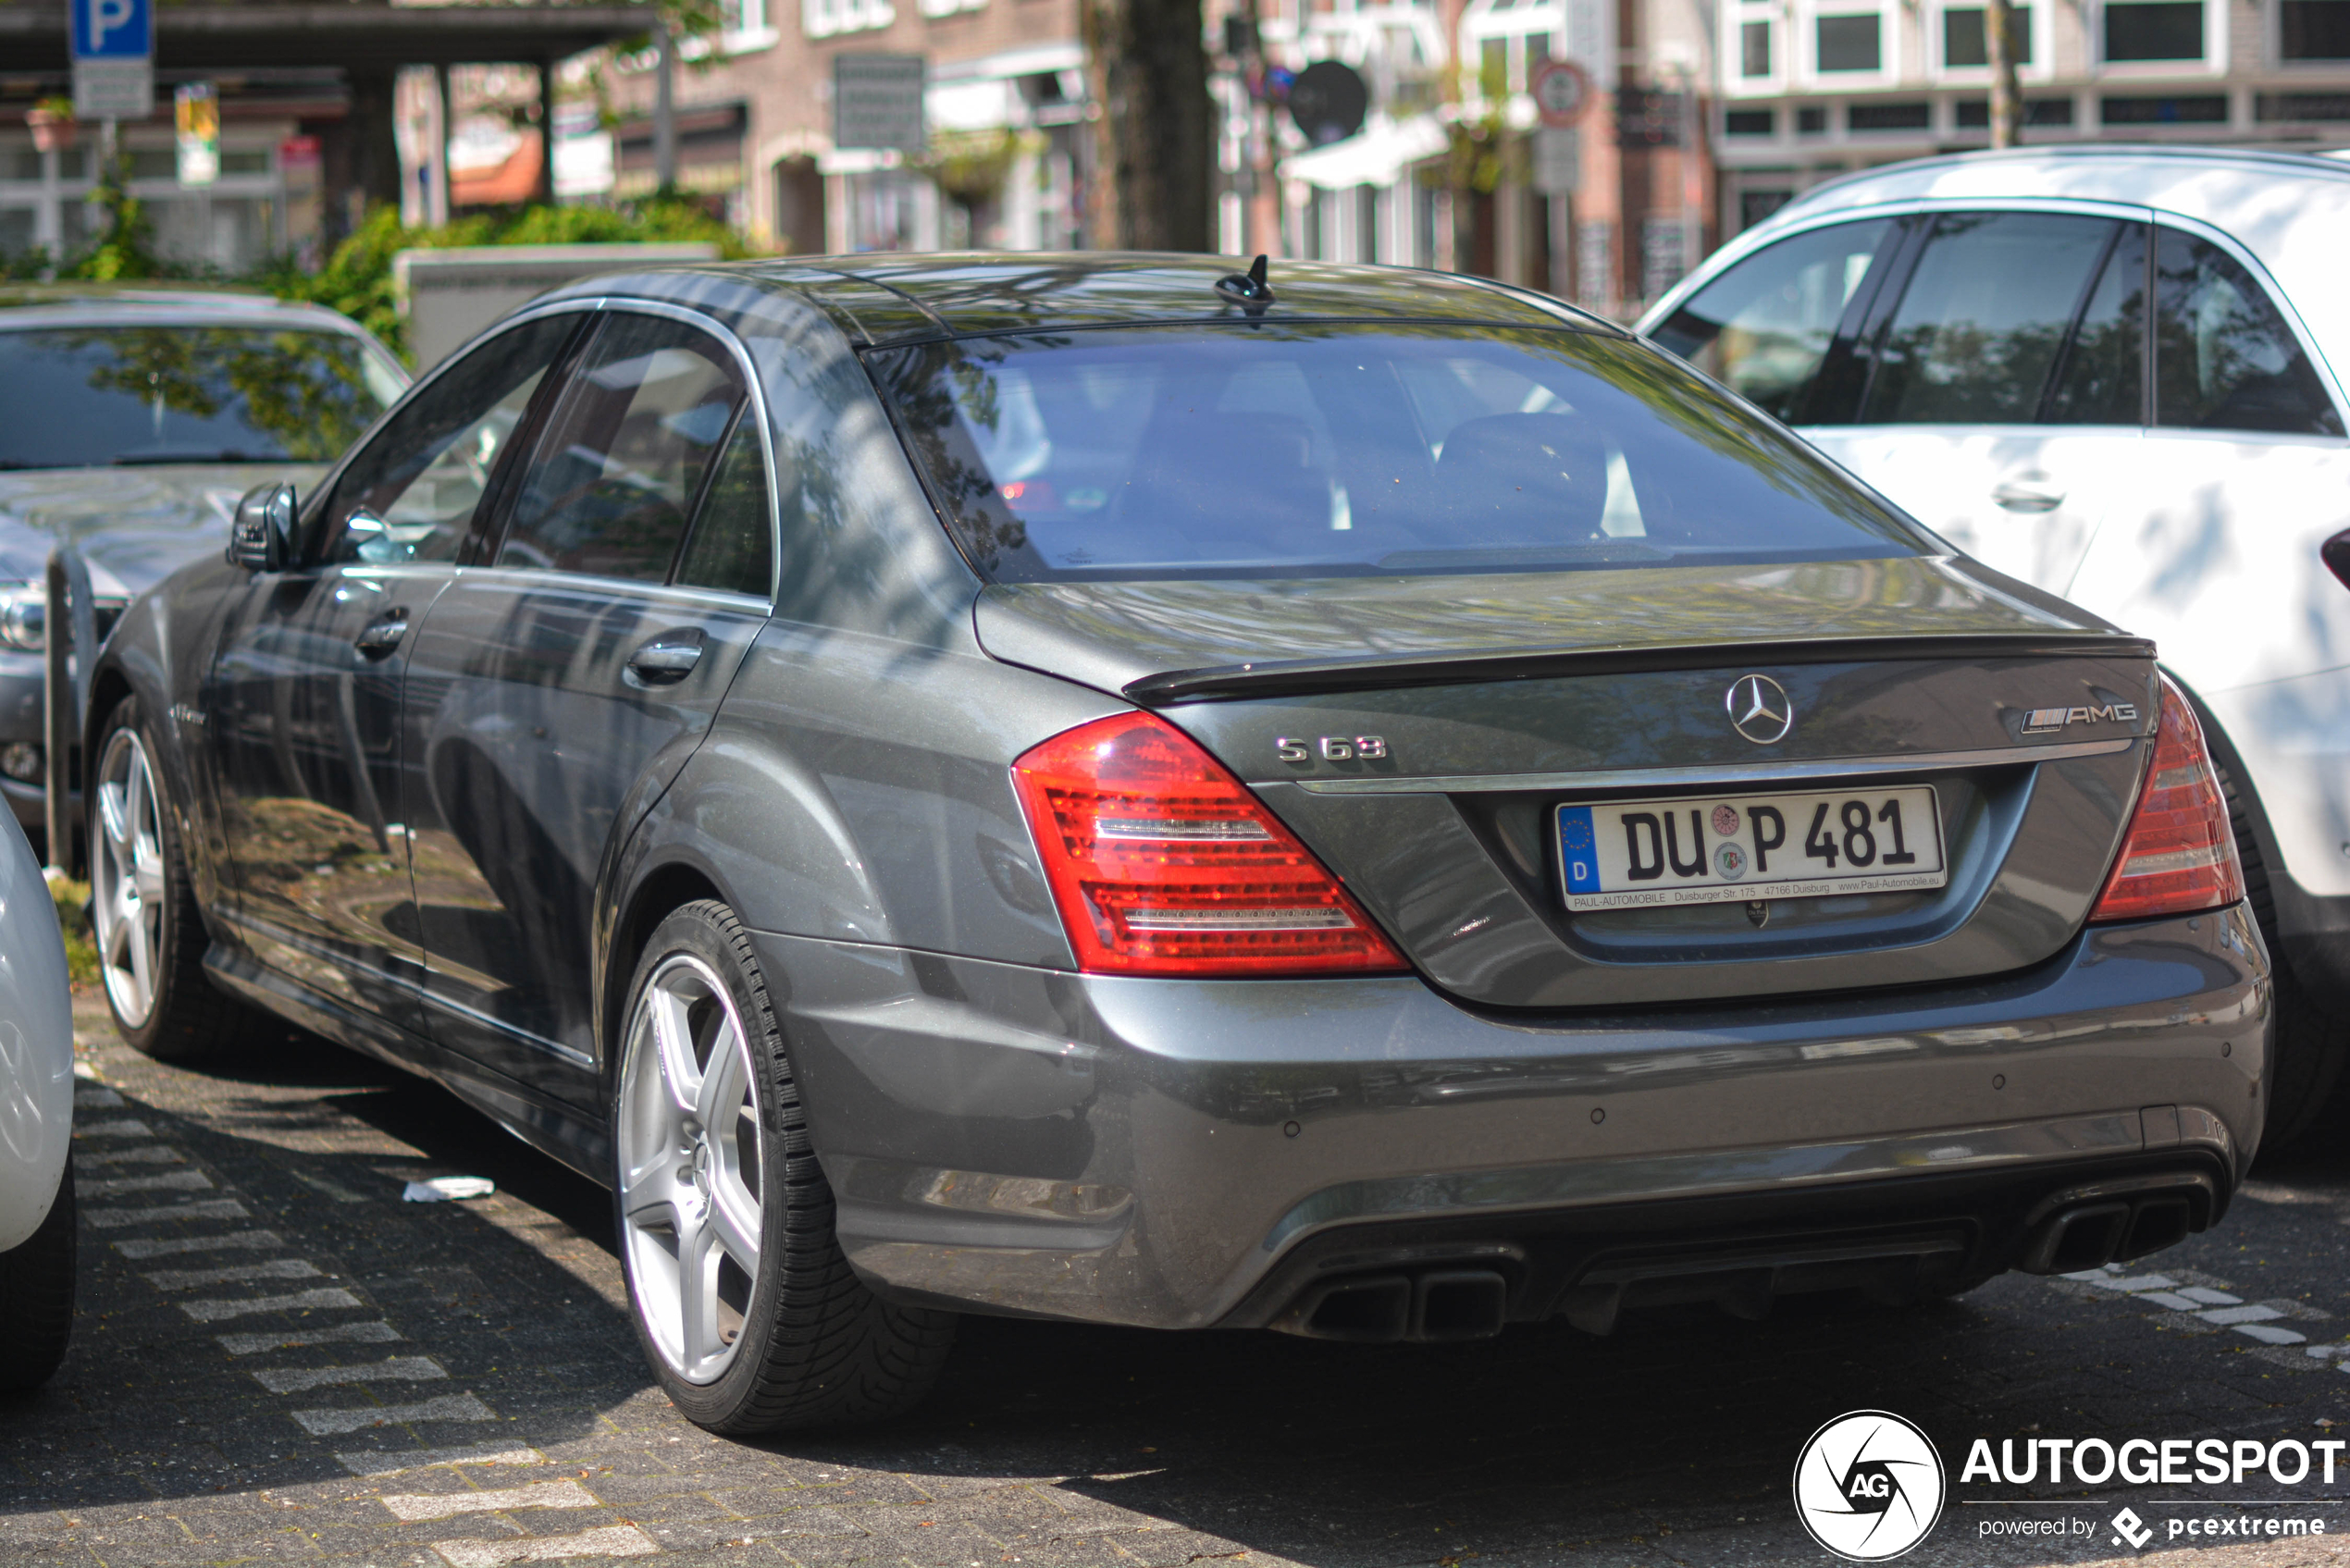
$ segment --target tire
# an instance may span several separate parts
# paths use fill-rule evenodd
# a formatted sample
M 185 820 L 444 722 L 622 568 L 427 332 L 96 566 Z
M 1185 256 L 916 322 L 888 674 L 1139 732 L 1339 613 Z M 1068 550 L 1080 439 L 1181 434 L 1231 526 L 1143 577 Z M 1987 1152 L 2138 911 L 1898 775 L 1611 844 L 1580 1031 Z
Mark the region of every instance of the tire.
M 105 995 L 118 1032 L 130 1046 L 157 1060 L 192 1063 L 226 1055 L 253 1019 L 246 1007 L 214 986 L 202 967 L 208 938 L 187 870 L 176 819 L 162 791 L 162 775 L 154 759 L 160 755 L 131 697 L 118 704 L 103 727 L 85 798 L 92 802 L 88 838 L 93 911 Z
M 2270 877 L 2251 825 L 2249 799 L 2232 772 L 2215 758 L 2244 872 L 2247 895 L 2271 960 L 2274 1005 L 2274 1035 L 2268 1072 L 2267 1117 L 2259 1149 L 2262 1155 L 2282 1153 L 2307 1140 L 2330 1119 L 2323 1116 L 2340 1082 L 2345 1058 L 2350 1058 L 2350 1025 L 2317 1006 L 2296 979 L 2284 957 L 2278 931 Z
M 68 1162 L 47 1216 L 34 1233 L 17 1247 L 0 1254 L 0 1391 L 33 1389 L 49 1378 L 63 1360 L 70 1337 L 77 1261 L 77 1215 L 71 1167 Z
M 716 1434 L 738 1436 L 885 1420 L 912 1408 L 936 1380 L 954 1336 L 954 1315 L 886 1303 L 855 1278 L 834 1235 L 835 1199 L 814 1155 L 784 1034 L 747 932 L 724 904 L 703 900 L 675 910 L 654 932 L 630 985 L 614 1105 L 615 1220 L 634 1327 L 662 1389 L 687 1418 Z M 713 1136 L 696 1107 L 734 1117 Z

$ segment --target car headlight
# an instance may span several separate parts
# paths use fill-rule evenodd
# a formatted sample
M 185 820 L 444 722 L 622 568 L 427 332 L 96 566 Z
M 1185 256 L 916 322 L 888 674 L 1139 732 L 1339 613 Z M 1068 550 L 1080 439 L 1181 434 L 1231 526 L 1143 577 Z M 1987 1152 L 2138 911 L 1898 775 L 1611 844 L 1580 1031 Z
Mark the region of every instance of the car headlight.
M 46 589 L 43 584 L 17 583 L 0 585 L 0 646 L 25 651 L 41 651 L 45 646 Z

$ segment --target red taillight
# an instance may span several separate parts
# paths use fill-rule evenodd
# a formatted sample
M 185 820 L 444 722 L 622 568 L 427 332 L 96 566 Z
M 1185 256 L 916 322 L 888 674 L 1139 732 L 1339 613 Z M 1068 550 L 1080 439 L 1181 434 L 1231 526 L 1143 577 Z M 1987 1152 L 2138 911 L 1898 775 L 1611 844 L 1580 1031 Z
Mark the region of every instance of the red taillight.
M 2162 683 L 2162 707 L 2151 764 L 2121 849 L 2105 890 L 2090 917 L 2093 921 L 2111 921 L 2197 912 L 2237 903 L 2244 897 L 2244 883 L 2223 792 L 2207 752 L 2197 720 L 2183 696 L 2167 678 Z
M 1082 970 L 1168 975 L 1289 974 L 1401 970 L 1408 967 L 1332 875 L 1239 781 L 1187 736 L 1151 714 L 1130 713 L 1099 720 L 1058 735 L 1025 753 L 1013 765 L 1014 781 L 1035 838 L 1064 924 Z

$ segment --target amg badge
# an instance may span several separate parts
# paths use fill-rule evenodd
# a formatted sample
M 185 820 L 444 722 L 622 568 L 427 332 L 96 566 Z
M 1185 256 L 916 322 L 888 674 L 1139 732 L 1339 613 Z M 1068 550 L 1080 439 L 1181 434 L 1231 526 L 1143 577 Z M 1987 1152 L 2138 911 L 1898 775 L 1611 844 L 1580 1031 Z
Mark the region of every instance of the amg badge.
M 2025 711 L 2021 733 L 2027 735 L 2060 731 L 2071 723 L 2110 722 L 2135 723 L 2140 716 L 2137 706 L 2128 703 L 2115 703 L 2106 705 L 2037 709 Z

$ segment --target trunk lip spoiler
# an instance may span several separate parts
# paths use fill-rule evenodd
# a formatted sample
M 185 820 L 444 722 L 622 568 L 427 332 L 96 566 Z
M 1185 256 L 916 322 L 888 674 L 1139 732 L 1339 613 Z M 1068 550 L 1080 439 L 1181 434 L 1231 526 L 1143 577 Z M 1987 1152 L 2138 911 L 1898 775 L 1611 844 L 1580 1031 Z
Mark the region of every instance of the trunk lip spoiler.
M 1305 792 L 1321 795 L 1391 795 L 1621 791 L 1711 785 L 1763 786 L 1796 781 L 2030 764 L 2116 754 L 2140 743 L 2145 736 L 2134 734 L 2094 740 L 1888 756 L 1861 756 L 1734 764 L 1506 774 L 1284 780 Z
M 1119 688 L 1123 697 L 1144 707 L 1187 701 L 1224 700 L 1536 678 L 1714 667 L 1988 658 L 2101 657 L 2122 660 L 2157 658 L 2153 641 L 2122 634 L 2084 631 L 1800 638 L 1780 641 L 1583 645 L 1527 648 L 1472 648 L 1397 654 L 1374 653 L 1251 662 L 1162 672 L 1134 679 Z

